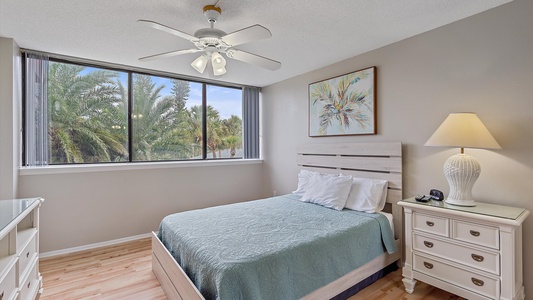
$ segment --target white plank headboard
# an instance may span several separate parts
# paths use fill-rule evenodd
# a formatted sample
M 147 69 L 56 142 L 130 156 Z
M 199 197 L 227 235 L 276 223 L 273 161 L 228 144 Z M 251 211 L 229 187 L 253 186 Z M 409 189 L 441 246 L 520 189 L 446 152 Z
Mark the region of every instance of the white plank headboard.
M 402 227 L 402 210 L 396 203 L 402 199 L 402 146 L 400 142 L 374 142 L 372 143 L 345 143 L 323 144 L 305 144 L 297 146 L 297 163 L 301 168 L 315 171 L 323 173 L 341 173 L 358 177 L 380 179 L 384 179 L 388 181 L 389 188 L 387 198 L 387 203 L 391 203 L 385 209 L 393 214 L 395 233 L 396 238 L 400 238 Z

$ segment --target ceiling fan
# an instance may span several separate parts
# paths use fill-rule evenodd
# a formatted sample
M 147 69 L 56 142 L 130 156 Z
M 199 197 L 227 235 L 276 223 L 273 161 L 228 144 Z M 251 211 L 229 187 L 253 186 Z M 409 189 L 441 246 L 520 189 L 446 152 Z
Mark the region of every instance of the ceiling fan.
M 212 66 L 214 75 L 219 76 L 226 73 L 226 61 L 221 54 L 222 52 L 227 57 L 265 68 L 271 70 L 276 70 L 281 67 L 281 63 L 277 61 L 254 54 L 233 48 L 235 46 L 250 42 L 267 38 L 272 36 L 268 29 L 258 24 L 227 34 L 224 31 L 214 28 L 214 24 L 218 19 L 222 10 L 214 5 L 208 5 L 203 8 L 204 14 L 210 24 L 210 28 L 204 28 L 197 30 L 192 36 L 186 33 L 150 20 L 139 20 L 137 21 L 158 30 L 169 33 L 188 40 L 194 44 L 196 48 L 168 52 L 139 58 L 140 61 L 145 61 L 185 54 L 204 52 L 190 64 L 198 73 L 203 73 L 210 60 Z

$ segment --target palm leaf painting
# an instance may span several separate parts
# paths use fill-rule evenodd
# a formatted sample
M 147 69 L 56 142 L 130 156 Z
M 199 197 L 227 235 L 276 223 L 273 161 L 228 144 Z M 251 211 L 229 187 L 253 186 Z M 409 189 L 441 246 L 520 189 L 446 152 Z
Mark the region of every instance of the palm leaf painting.
M 309 133 L 310 137 L 319 136 L 352 135 L 361 134 L 375 134 L 375 79 L 376 67 L 372 67 L 326 80 L 310 84 L 309 87 Z

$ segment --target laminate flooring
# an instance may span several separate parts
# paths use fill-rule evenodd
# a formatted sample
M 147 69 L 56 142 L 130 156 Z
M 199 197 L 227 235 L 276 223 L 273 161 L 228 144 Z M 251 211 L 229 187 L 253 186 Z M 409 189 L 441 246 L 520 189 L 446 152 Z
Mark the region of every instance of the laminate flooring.
M 39 300 L 55 300 L 108 299 L 116 300 L 120 299 L 137 300 L 167 300 L 155 276 L 151 270 L 151 242 L 149 238 L 139 240 L 106 247 L 42 259 L 40 261 L 40 271 L 43 278 L 43 285 L 44 291 Z M 348 300 L 390 300 L 405 299 L 420 300 L 463 299 L 418 281 L 414 294 L 407 294 L 403 288 L 401 271 L 398 270 L 389 274 L 350 298 Z

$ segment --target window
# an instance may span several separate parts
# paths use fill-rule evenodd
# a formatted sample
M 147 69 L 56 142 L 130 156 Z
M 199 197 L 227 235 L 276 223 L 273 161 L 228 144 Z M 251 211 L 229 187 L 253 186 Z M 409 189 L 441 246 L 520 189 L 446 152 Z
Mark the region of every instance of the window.
M 50 62 L 48 68 L 48 125 L 49 164 L 112 162 L 128 161 L 127 138 L 127 88 L 127 73 L 60 62 Z
M 207 101 L 207 109 L 206 114 L 208 158 L 243 158 L 242 143 L 242 101 L 240 101 L 242 94 L 241 90 L 227 88 L 218 86 L 207 85 L 206 95 Z
M 259 158 L 258 155 L 245 155 L 245 148 L 250 147 L 258 149 L 258 145 L 244 145 L 243 138 L 247 125 L 243 122 L 243 118 L 258 124 L 258 119 L 243 117 L 243 105 L 246 100 L 240 88 L 183 80 L 178 78 L 111 68 L 92 64 L 86 65 L 60 59 L 46 57 L 26 52 L 25 67 L 25 125 L 24 166 L 37 166 L 63 164 L 122 162 L 141 162 L 210 159 Z
M 197 142 L 191 116 L 186 106 L 189 99 L 191 87 L 201 86 L 201 83 L 191 83 L 186 81 L 141 74 L 133 74 L 133 80 L 132 126 L 132 161 L 141 161 L 180 160 L 195 158 L 203 158 L 193 153 L 191 144 L 201 142 L 201 137 Z M 200 129 L 202 120 L 200 114 Z

